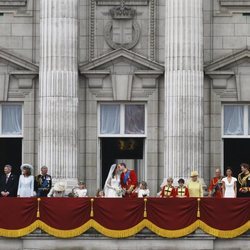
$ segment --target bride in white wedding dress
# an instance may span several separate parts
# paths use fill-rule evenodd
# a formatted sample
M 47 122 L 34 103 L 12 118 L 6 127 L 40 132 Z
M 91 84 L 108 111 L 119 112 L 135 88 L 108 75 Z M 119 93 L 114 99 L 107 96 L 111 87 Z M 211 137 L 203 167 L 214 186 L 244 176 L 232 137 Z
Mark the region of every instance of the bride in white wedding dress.
M 110 169 L 109 173 L 104 186 L 104 191 L 105 197 L 110 197 L 114 198 L 117 197 L 121 197 L 122 195 L 120 184 L 120 175 L 119 171 L 118 166 L 119 165 L 113 164 Z

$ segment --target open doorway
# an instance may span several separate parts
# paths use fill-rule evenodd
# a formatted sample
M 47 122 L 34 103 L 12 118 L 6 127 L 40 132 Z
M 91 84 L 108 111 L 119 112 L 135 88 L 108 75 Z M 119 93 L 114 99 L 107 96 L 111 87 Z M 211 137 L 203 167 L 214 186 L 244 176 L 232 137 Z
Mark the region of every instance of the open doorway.
M 241 172 L 240 165 L 242 163 L 246 163 L 250 164 L 250 156 L 249 152 L 250 144 L 250 139 L 245 138 L 247 139 L 224 139 L 224 174 L 227 167 L 228 167 L 232 168 L 233 172 L 233 176 L 237 178 L 239 173 Z M 239 183 L 237 183 L 237 191 L 240 188 Z M 243 196 L 238 192 L 237 196 L 239 197 Z
M 0 150 L 1 154 L 0 161 L 0 174 L 1 174 L 5 173 L 3 171 L 5 165 L 8 164 L 12 166 L 13 167 L 12 172 L 13 174 L 20 175 L 20 168 L 22 161 L 22 139 L 20 138 L 1 138 L 0 141 Z
M 227 167 L 231 167 L 233 171 L 233 174 L 236 178 L 241 171 L 240 168 L 240 164 L 242 163 L 246 163 L 250 164 L 250 155 L 249 151 L 250 147 L 250 139 L 224 139 L 224 172 Z
M 101 183 L 103 188 L 106 179 L 109 172 L 110 166 L 115 163 L 122 162 L 126 163 L 127 167 L 135 170 L 139 178 L 142 177 L 143 171 L 144 171 L 143 166 L 144 139 L 142 138 L 101 138 L 101 157 L 102 175 L 102 179 Z

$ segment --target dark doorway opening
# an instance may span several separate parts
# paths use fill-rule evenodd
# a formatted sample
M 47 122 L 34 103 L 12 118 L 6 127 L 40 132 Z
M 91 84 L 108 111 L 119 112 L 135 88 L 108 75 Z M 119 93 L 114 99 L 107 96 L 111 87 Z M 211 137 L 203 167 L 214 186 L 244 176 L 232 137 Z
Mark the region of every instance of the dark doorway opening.
M 236 178 L 241 171 L 240 168 L 240 164 L 243 163 L 250 163 L 250 140 L 248 139 L 224 139 L 224 174 L 227 167 L 231 167 L 233 171 L 233 174 Z
M 102 169 L 102 187 L 104 186 L 106 178 L 107 178 L 111 165 L 115 163 L 121 159 L 127 159 L 136 160 L 133 162 L 133 166 L 128 166 L 128 168 L 133 169 L 138 173 L 140 165 L 141 164 L 136 164 L 137 160 L 143 160 L 143 151 L 144 139 L 142 138 L 102 138 L 101 141 L 101 155 L 102 159 L 101 163 Z
M 8 164 L 12 166 L 12 173 L 17 174 L 15 175 L 20 175 L 20 168 L 22 161 L 22 138 L 1 138 L 0 141 L 0 174 L 1 174 L 5 173 L 3 171 L 5 165 Z
M 248 139 L 224 139 L 224 174 L 227 167 L 231 167 L 233 171 L 233 176 L 237 178 L 239 173 L 241 172 L 240 165 L 242 163 L 246 163 L 250 164 L 250 155 L 249 151 L 250 147 L 250 140 Z M 237 183 L 237 191 L 240 188 L 239 183 Z M 239 197 L 243 196 L 238 192 L 237 196 Z

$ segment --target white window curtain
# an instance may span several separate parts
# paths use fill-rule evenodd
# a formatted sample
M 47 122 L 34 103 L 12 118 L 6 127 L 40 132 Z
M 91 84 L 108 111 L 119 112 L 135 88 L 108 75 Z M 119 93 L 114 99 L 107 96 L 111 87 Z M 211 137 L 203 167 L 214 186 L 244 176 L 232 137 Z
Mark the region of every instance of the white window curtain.
M 20 105 L 2 105 L 2 134 L 5 135 L 21 135 L 22 133 L 22 106 Z
M 144 134 L 145 132 L 145 110 L 144 105 L 125 105 L 125 133 L 128 134 Z
M 106 105 L 101 105 L 100 110 L 101 114 L 100 115 L 100 130 L 101 134 L 119 134 L 120 132 L 120 105 L 112 105 L 104 104 Z
M 244 106 L 239 105 L 235 106 L 231 105 L 226 105 L 228 106 L 224 106 L 224 134 L 227 135 L 243 135 L 244 131 L 243 120 L 244 122 Z

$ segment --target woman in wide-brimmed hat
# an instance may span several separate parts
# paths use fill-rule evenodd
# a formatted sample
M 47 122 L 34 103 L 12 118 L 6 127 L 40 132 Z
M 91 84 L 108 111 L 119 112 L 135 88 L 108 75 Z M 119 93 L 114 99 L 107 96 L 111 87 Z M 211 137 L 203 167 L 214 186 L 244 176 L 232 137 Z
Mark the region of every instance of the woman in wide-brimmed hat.
M 34 176 L 31 174 L 33 170 L 33 167 L 29 164 L 22 164 L 20 168 L 22 172 L 22 173 L 19 178 L 18 190 L 17 195 L 19 197 L 30 197 L 34 196 Z
M 50 197 L 63 197 L 65 196 L 66 184 L 63 182 L 59 182 L 55 183 L 54 187 L 51 189 L 47 196 Z
M 203 190 L 201 181 L 198 178 L 198 172 L 196 171 L 192 171 L 191 174 L 191 179 L 188 184 L 187 186 L 189 191 L 189 196 L 192 197 L 203 197 Z

